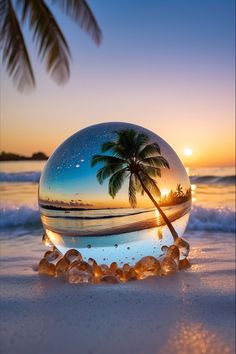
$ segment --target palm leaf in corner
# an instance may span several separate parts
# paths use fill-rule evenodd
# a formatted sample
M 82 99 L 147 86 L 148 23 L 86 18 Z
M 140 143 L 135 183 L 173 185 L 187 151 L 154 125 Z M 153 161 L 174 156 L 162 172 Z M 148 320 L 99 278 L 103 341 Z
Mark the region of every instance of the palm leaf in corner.
M 33 41 L 36 46 L 38 56 L 45 65 L 46 70 L 57 83 L 61 84 L 67 81 L 70 75 L 70 50 L 62 31 L 49 7 L 44 0 L 15 0 L 15 9 L 11 0 L 0 0 L 0 26 L 2 59 L 8 74 L 13 80 L 19 90 L 23 91 L 31 89 L 35 86 L 35 79 L 30 59 L 22 32 L 22 26 L 27 23 L 33 35 Z M 63 12 L 82 27 L 81 28 L 87 32 L 97 45 L 100 43 L 102 35 L 97 22 L 86 0 L 51 0 L 52 5 L 56 5 L 60 7 Z M 17 14 L 21 20 L 18 20 Z

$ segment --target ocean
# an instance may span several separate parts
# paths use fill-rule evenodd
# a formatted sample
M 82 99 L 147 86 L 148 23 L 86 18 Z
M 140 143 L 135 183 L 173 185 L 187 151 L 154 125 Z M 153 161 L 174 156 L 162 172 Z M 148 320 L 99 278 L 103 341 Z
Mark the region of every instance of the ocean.
M 29 260 L 33 258 L 38 260 L 45 250 L 45 246 L 41 242 L 43 231 L 38 204 L 38 182 L 45 162 L 4 162 L 0 164 L 0 192 L 1 196 L 0 207 L 0 240 L 3 247 L 2 255 L 6 258 L 9 252 L 22 256 L 28 254 Z M 186 233 L 190 231 L 209 232 L 224 234 L 235 232 L 235 173 L 234 168 L 219 168 L 202 168 L 188 169 L 192 190 L 192 206 Z M 92 233 L 94 225 L 94 214 L 90 222 L 88 218 L 97 211 L 87 211 L 72 212 L 71 215 L 66 214 L 58 217 L 58 211 L 48 211 L 49 214 L 53 214 L 53 219 L 49 219 L 48 225 L 50 230 L 50 220 L 56 220 L 58 228 L 63 223 L 69 222 L 71 226 L 82 230 L 85 224 Z M 85 242 L 84 238 L 64 238 L 61 242 L 64 246 L 60 247 L 59 239 L 57 235 L 54 243 L 63 253 L 69 248 L 73 248 L 73 243 L 76 239 L 76 247 L 84 248 L 84 259 L 87 255 L 93 258 L 93 251 L 107 241 L 102 236 L 99 240 L 89 236 Z M 133 253 L 129 250 L 125 256 L 127 262 L 132 262 L 137 256 L 141 257 L 144 247 L 154 248 L 153 255 L 161 254 L 161 250 L 157 250 L 153 246 L 157 232 L 150 228 L 139 232 L 137 247 L 133 249 Z M 104 219 L 100 214 L 98 218 L 102 227 L 118 227 L 121 220 L 125 226 L 127 216 L 115 218 L 108 218 Z M 182 211 L 182 217 L 173 224 L 181 234 L 185 227 L 188 217 L 187 211 Z M 107 260 L 114 259 L 119 263 L 119 259 L 115 259 L 114 245 L 120 242 L 121 238 L 117 239 L 115 231 L 110 239 L 111 247 L 110 255 Z M 139 222 L 139 218 L 145 221 L 142 213 L 136 213 L 132 208 L 129 212 L 135 214 L 128 218 Z M 144 215 L 148 218 L 147 223 L 154 219 L 148 217 L 155 211 L 144 211 Z M 129 243 L 131 233 L 127 232 L 122 244 Z M 96 255 L 97 258 L 104 262 L 103 254 Z M 82 218 L 77 219 L 77 213 L 84 214 Z M 117 211 L 111 211 L 112 215 Z M 70 222 L 66 218 L 70 217 Z M 148 245 L 146 239 L 150 241 Z
M 234 230 L 235 232 L 234 173 L 233 168 L 195 169 L 190 170 L 193 194 L 193 205 L 188 225 L 184 236 L 191 246 L 190 256 L 191 268 L 169 277 L 151 277 L 143 281 L 129 282 L 122 284 L 102 284 L 91 286 L 84 284 L 68 284 L 61 278 L 52 279 L 38 275 L 37 269 L 39 261 L 47 249 L 42 242 L 43 231 L 38 208 L 37 199 L 38 182 L 44 162 L 12 162 L 0 164 L 1 212 L 0 230 L 1 330 L 1 342 L 5 353 L 49 352 L 54 353 L 69 350 L 74 353 L 78 351 L 86 352 L 112 353 L 116 347 L 118 352 L 145 352 L 150 353 L 165 352 L 187 353 L 190 349 L 195 353 L 199 353 L 206 349 L 208 353 L 234 353 L 234 319 L 233 314 L 235 299 L 235 254 Z M 128 337 L 128 342 L 120 339 Z M 107 341 L 108 336 L 112 341 Z
M 1 196 L 0 205 L 1 218 L 0 223 L 0 231 L 1 235 L 8 234 L 15 236 L 29 230 L 41 230 L 41 224 L 38 206 L 38 183 L 40 175 L 45 163 L 40 161 L 27 161 L 23 162 L 4 162 L 0 163 L 0 192 Z M 235 170 L 233 167 L 218 167 L 214 168 L 200 168 L 188 169 L 192 187 L 192 209 L 188 227 L 191 230 L 197 230 L 235 232 Z

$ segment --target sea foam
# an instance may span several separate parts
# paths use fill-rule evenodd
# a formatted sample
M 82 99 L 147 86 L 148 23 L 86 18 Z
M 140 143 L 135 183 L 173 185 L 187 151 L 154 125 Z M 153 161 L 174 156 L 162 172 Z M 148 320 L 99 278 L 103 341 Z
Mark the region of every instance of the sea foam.
M 222 232 L 235 232 L 236 228 L 235 219 L 235 213 L 232 209 L 224 207 L 225 208 L 204 208 L 200 206 L 194 206 L 192 209 L 190 219 L 188 226 L 188 230 L 200 230 Z
M 22 205 L 24 206 L 16 207 L 0 207 L 0 229 L 6 228 L 5 229 L 13 227 L 24 226 L 27 228 L 27 226 L 40 226 L 41 221 L 40 220 L 40 214 L 38 209 L 37 208 L 33 208 L 26 205 Z
M 38 183 L 40 178 L 41 173 L 39 172 L 25 172 L 13 173 L 1 172 L 0 175 L 0 182 L 6 182 L 10 183 L 21 182 L 25 182 Z
M 8 182 L 12 183 L 17 182 L 25 182 L 38 183 L 40 178 L 41 172 L 37 171 L 33 171 L 35 172 L 22 172 L 14 173 L 4 172 L 0 172 L 0 182 Z M 205 175 L 203 176 L 191 176 L 190 179 L 191 183 L 196 184 L 203 184 L 212 185 L 216 184 L 223 185 L 234 185 L 236 180 L 236 175 L 218 176 L 209 175 Z
M 216 209 L 212 208 L 205 208 L 198 206 L 194 206 L 191 213 L 190 220 L 188 226 L 188 230 L 197 230 L 223 232 L 235 232 L 236 228 L 235 219 L 235 212 L 228 208 L 220 208 Z M 38 227 L 41 225 L 39 209 L 26 206 L 14 207 L 0 207 L 0 229 L 6 229 L 20 226 L 20 227 L 24 226 L 25 228 L 34 226 Z

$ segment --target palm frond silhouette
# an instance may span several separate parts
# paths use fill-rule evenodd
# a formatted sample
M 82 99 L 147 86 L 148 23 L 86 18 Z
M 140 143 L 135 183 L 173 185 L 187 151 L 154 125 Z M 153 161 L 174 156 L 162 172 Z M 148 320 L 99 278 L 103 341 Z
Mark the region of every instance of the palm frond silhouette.
M 58 84 L 66 82 L 70 75 L 70 49 L 62 31 L 49 7 L 44 0 L 15 0 L 14 3 L 10 0 L 0 0 L 0 48 L 2 52 L 2 60 L 8 74 L 13 80 L 19 91 L 28 91 L 35 87 L 36 81 L 29 54 L 24 37 L 22 28 L 27 23 L 32 34 L 32 38 L 33 42 L 36 46 L 37 54 L 41 61 L 45 64 L 46 70 Z M 86 0 L 51 0 L 52 5 L 57 6 L 74 21 L 79 24 L 81 28 L 87 32 L 97 45 L 100 43 L 102 35 L 98 24 Z

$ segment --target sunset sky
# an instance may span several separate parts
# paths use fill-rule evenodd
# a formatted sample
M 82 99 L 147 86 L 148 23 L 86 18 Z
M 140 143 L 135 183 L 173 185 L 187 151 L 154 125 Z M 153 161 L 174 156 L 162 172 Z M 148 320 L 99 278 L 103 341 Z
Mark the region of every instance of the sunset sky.
M 108 183 L 107 179 L 101 186 L 98 181 L 96 175 L 103 164 L 98 164 L 92 167 L 91 163 L 93 156 L 101 153 L 101 147 L 103 143 L 116 139 L 115 131 L 120 131 L 124 129 L 133 129 L 138 133 L 142 133 L 146 135 L 149 143 L 155 142 L 160 146 L 161 154 L 169 162 L 169 168 L 160 168 L 161 176 L 158 180 L 158 186 L 162 193 L 168 194 L 170 190 L 175 191 L 178 184 L 182 186 L 184 194 L 190 187 L 189 180 L 185 170 L 173 150 L 164 141 L 148 131 L 135 125 L 120 123 L 107 124 L 103 123 L 83 130 L 77 134 L 75 134 L 56 150 L 43 172 L 40 182 L 39 189 L 39 199 L 42 204 L 52 204 L 61 206 L 61 202 L 68 204 L 76 202 L 76 207 L 108 208 L 121 207 L 129 207 L 128 192 L 128 186 L 129 182 L 128 173 L 121 189 L 114 199 L 107 193 L 108 189 Z M 145 195 L 143 198 L 139 193 L 137 206 L 141 207 L 153 207 L 152 201 Z M 105 153 L 110 156 L 110 151 Z
M 158 134 L 174 148 L 181 159 L 187 166 L 225 166 L 234 164 L 234 23 L 234 0 L 145 0 L 121 0 L 117 1 L 103 0 L 89 2 L 103 32 L 103 40 L 99 48 L 70 20 L 53 9 L 70 45 L 72 54 L 71 77 L 66 85 L 58 87 L 44 71 L 43 67 L 34 54 L 34 48 L 30 41 L 30 35 L 25 31 L 30 52 L 33 56 L 33 63 L 38 87 L 28 95 L 18 93 L 1 66 L 1 150 L 29 155 L 33 152 L 42 151 L 50 155 L 58 145 L 75 132 L 86 126 L 102 122 L 121 121 L 142 125 Z M 189 147 L 193 152 L 191 156 L 185 156 L 183 151 Z

